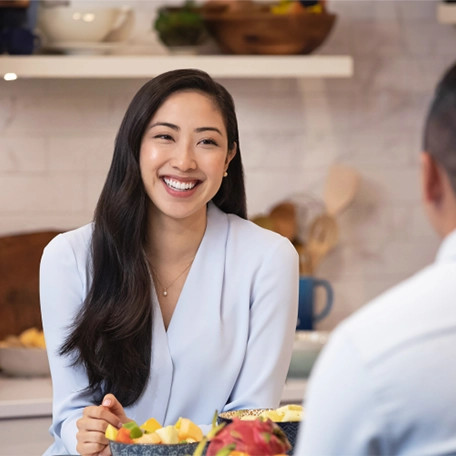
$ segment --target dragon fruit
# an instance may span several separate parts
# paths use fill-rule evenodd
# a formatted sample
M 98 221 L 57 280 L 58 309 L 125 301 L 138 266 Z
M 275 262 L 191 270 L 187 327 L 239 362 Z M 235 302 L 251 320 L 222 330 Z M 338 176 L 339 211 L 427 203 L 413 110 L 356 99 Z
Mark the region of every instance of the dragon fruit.
M 207 456 L 226 456 L 233 452 L 243 453 L 250 456 L 260 456 L 284 455 L 292 448 L 286 436 L 277 424 L 268 419 L 266 420 L 259 419 L 246 421 L 235 417 L 232 422 L 220 430 L 211 440 L 207 449 Z

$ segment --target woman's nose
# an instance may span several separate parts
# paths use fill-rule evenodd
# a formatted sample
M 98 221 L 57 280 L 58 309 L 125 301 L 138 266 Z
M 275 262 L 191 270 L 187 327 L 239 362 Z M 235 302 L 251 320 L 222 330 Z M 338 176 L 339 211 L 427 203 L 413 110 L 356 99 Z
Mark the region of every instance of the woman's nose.
M 196 163 L 195 156 L 193 148 L 191 144 L 182 144 L 175 149 L 175 153 L 173 157 L 172 166 L 173 166 L 183 171 L 191 170 L 196 168 Z

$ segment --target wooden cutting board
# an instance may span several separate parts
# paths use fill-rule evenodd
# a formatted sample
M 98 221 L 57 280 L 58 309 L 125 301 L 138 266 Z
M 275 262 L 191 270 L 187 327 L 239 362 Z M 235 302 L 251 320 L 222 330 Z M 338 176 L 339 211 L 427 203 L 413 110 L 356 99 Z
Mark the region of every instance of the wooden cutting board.
M 42 253 L 44 248 L 49 242 L 54 237 L 60 232 L 57 231 L 43 231 L 0 237 L 0 340 L 9 335 L 18 335 L 27 328 L 34 327 L 42 329 L 39 298 L 39 266 Z
M 30 0 L 1 0 L 0 3 L 0 8 L 28 8 L 30 5 Z

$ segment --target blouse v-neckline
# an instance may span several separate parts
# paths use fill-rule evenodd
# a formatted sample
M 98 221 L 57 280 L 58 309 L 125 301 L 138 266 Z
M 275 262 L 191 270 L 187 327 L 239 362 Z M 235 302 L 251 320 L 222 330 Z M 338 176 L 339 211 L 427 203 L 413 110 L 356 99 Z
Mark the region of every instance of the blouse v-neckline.
M 225 265 L 225 249 L 227 229 L 225 214 L 212 203 L 208 205 L 206 229 L 184 283 L 167 328 L 164 322 L 157 291 L 153 282 L 153 292 L 154 310 L 159 318 L 161 327 L 163 331 L 169 339 L 173 334 L 181 335 L 183 330 L 188 326 L 192 316 L 192 310 L 194 302 L 198 299 L 211 292 L 212 286 L 207 285 L 203 285 L 204 281 L 213 282 L 218 276 L 221 281 Z M 209 253 L 211 257 L 210 264 L 206 261 Z M 198 289 L 198 296 L 194 295 Z M 219 299 L 219 297 L 214 296 L 213 299 Z

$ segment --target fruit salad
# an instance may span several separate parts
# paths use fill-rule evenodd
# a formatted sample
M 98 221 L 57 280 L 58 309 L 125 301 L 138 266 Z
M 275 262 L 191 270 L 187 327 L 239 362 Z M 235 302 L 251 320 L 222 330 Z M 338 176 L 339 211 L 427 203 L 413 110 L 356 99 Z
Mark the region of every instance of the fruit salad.
M 261 418 L 268 419 L 275 422 L 280 422 L 301 421 L 303 416 L 303 408 L 301 405 L 293 404 L 289 404 L 273 410 L 266 410 L 262 411 L 259 415 L 255 416 L 249 415 L 244 415 L 239 418 L 242 420 L 253 420 L 257 418 Z
M 130 444 L 168 444 L 191 443 L 198 442 L 203 439 L 203 433 L 200 427 L 194 423 L 189 419 L 180 417 L 174 425 L 162 426 L 156 419 L 151 418 L 139 426 L 135 421 L 125 423 L 118 429 L 110 424 L 106 427 L 105 435 L 107 439 L 112 441 Z

